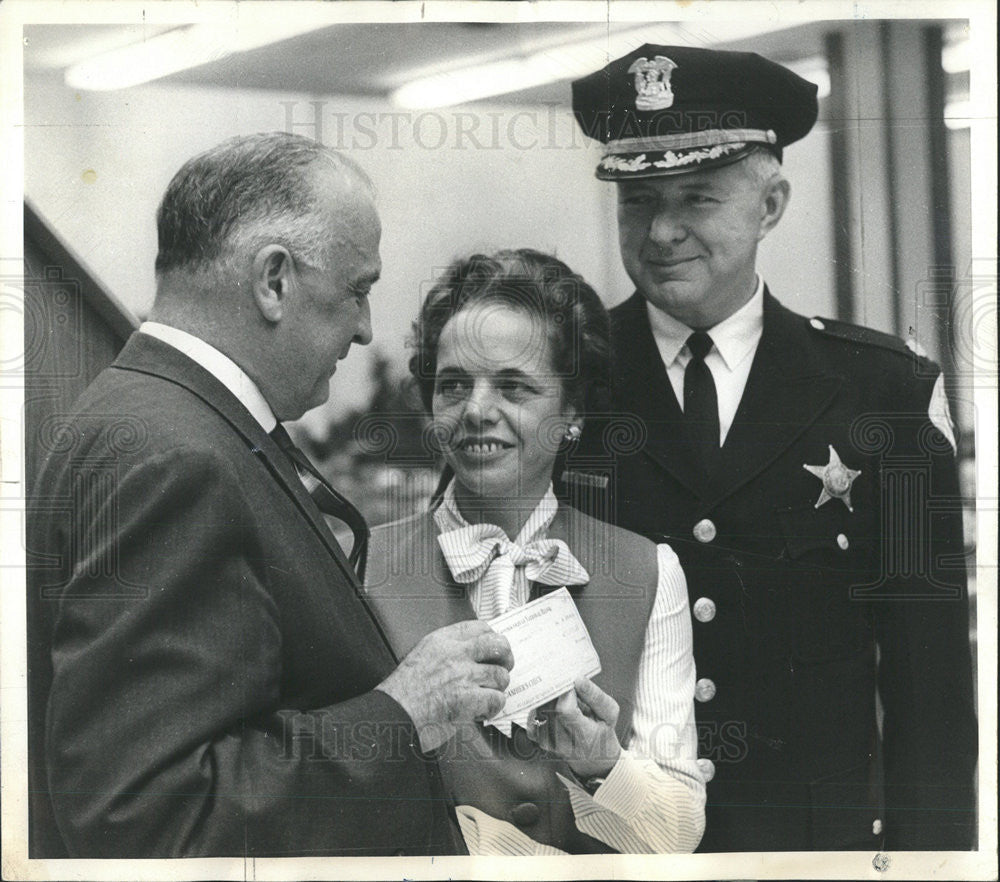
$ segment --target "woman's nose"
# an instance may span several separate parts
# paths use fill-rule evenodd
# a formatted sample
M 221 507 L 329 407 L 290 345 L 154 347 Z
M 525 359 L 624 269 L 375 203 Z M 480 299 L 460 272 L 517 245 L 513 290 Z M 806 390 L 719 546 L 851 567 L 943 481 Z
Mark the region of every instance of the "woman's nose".
M 490 384 L 481 381 L 475 383 L 465 403 L 463 415 L 466 419 L 477 423 L 485 421 L 494 421 L 497 417 L 497 398 L 494 390 Z

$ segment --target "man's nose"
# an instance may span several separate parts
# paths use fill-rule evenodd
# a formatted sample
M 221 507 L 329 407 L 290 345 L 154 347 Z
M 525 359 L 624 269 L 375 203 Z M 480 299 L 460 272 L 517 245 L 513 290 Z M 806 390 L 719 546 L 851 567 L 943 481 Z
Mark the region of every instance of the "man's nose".
M 668 207 L 661 207 L 653 217 L 650 226 L 649 239 L 659 245 L 668 245 L 683 241 L 687 234 L 687 230 L 682 219 L 677 212 Z
M 373 334 L 371 320 L 370 306 L 367 298 L 365 298 L 361 310 L 362 314 L 359 320 L 358 329 L 353 339 L 353 342 L 363 346 L 370 344 L 373 339 Z

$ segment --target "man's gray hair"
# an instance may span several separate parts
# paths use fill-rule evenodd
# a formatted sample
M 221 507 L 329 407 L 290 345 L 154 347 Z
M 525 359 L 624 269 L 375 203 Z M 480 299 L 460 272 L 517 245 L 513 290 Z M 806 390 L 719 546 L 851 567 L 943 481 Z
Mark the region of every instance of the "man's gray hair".
M 772 151 L 764 147 L 758 147 L 752 150 L 741 164 L 748 175 L 758 184 L 762 186 L 776 176 L 781 175 L 781 163 Z
M 365 172 L 349 158 L 307 137 L 280 132 L 233 137 L 189 160 L 172 178 L 157 212 L 158 242 L 157 275 L 176 269 L 205 270 L 234 254 L 271 243 L 284 245 L 296 258 L 316 267 L 324 263 L 329 233 L 316 197 L 314 164 L 321 163 L 353 180 L 372 193 L 373 187 Z

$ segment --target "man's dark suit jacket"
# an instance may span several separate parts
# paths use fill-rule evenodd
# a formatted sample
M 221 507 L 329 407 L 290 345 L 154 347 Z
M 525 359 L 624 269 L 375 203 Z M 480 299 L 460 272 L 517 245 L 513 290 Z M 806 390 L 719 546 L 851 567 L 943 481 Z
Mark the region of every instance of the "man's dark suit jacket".
M 766 292 L 763 332 L 742 400 L 713 473 L 701 475 L 685 441 L 682 415 L 651 332 L 644 300 L 638 294 L 612 311 L 614 363 L 612 394 L 617 426 L 590 419 L 566 486 L 571 501 L 628 529 L 673 545 L 688 578 L 698 677 L 713 683 L 695 704 L 701 756 L 715 765 L 707 789 L 706 829 L 699 851 L 846 849 L 967 849 L 973 844 L 976 747 L 961 509 L 953 449 L 927 417 L 938 368 L 893 337 L 844 323 L 806 319 L 787 310 Z M 861 471 L 850 490 L 851 510 L 837 497 L 816 508 L 822 485 L 803 465 L 827 465 L 831 445 L 847 467 Z M 606 493 L 585 472 L 610 477 Z M 876 689 L 884 712 L 880 736 Z
M 61 428 L 43 427 L 49 451 L 30 505 L 29 640 L 30 769 L 32 857 L 140 857 L 327 854 L 350 855 L 451 853 L 456 847 L 436 765 L 421 755 L 412 723 L 400 706 L 375 687 L 395 666 L 394 656 L 364 602 L 356 577 L 286 456 L 240 403 L 214 377 L 171 346 L 136 333 L 118 358 L 85 392 Z

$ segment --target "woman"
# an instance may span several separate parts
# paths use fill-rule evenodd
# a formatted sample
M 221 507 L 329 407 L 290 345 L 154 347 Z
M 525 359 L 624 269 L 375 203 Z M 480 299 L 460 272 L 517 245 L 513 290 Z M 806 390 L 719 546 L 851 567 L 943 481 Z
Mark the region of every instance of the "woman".
M 693 851 L 703 830 L 705 786 L 697 765 L 693 705 L 694 674 L 686 586 L 677 558 L 669 548 L 594 520 L 556 502 L 551 482 L 560 447 L 578 438 L 587 411 L 605 410 L 609 319 L 594 290 L 557 259 L 528 249 L 474 257 L 454 263 L 429 292 L 415 327 L 416 352 L 409 363 L 452 478 L 430 512 L 375 529 L 369 559 L 369 596 L 391 642 L 401 656 L 437 626 L 475 617 L 488 620 L 551 589 L 568 586 L 601 659 L 602 669 L 510 731 L 479 723 L 462 727 L 437 753 L 471 854 L 548 854 L 610 851 L 631 852 Z

